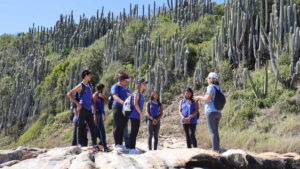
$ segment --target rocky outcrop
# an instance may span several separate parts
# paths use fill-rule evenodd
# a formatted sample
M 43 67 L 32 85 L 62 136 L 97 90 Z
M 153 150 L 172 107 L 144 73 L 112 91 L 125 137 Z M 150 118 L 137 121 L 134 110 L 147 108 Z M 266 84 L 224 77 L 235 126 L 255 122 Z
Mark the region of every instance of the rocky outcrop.
M 0 160 L 1 162 L 0 167 L 15 169 L 68 169 L 92 169 L 101 168 L 105 169 L 112 168 L 122 168 L 126 169 L 145 168 L 194 168 L 192 167 L 211 169 L 300 169 L 300 155 L 296 153 L 283 154 L 271 153 L 267 153 L 259 154 L 247 152 L 240 150 L 229 150 L 221 154 L 219 154 L 209 150 L 197 149 L 165 149 L 157 151 L 149 151 L 139 155 L 131 155 L 122 153 L 115 151 L 108 153 L 98 152 L 100 153 L 95 153 L 91 150 L 87 148 L 71 147 L 48 149 L 50 150 L 38 149 L 30 149 L 21 147 L 15 150 L 10 150 L 0 151 Z

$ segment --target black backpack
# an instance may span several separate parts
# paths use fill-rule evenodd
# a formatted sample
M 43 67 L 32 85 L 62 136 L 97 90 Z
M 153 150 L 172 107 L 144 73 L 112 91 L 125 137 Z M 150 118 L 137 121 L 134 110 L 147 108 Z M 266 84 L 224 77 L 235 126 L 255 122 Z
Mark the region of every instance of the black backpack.
M 82 90 L 81 91 L 76 93 L 75 95 L 75 99 L 79 102 L 80 100 L 80 96 L 84 93 L 86 88 L 84 84 L 82 83 L 81 82 Z M 74 115 L 75 117 L 73 110 L 73 109 L 77 107 L 75 103 L 74 102 L 70 110 L 70 120 L 73 121 Z
M 113 106 L 114 99 L 112 95 L 113 94 L 110 94 L 108 100 L 108 109 L 111 110 L 112 108 L 112 104 Z M 120 86 L 117 85 L 117 90 L 119 91 L 120 90 Z
M 226 99 L 224 95 L 221 91 L 222 90 L 216 89 L 218 88 L 214 86 L 215 90 L 215 96 L 213 101 L 214 105 L 217 110 L 222 110 L 224 108 L 226 101 Z

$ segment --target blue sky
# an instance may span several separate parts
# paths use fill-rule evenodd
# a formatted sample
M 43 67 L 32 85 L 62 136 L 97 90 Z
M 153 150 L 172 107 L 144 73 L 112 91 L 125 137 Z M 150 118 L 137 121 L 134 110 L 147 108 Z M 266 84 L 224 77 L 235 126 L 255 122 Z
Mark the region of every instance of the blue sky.
M 130 3 L 137 4 L 144 4 L 148 5 L 150 2 L 152 5 L 154 0 L 0 0 L 0 35 L 6 33 L 10 34 L 14 34 L 20 32 L 26 32 L 30 26 L 34 23 L 36 25 L 40 25 L 48 27 L 53 26 L 59 18 L 60 14 L 69 14 L 73 10 L 75 19 L 77 20 L 81 14 L 86 13 L 84 14 L 88 17 L 95 14 L 97 10 L 102 8 L 103 5 L 105 13 L 109 11 L 113 11 L 115 13 L 119 13 L 124 8 L 128 11 Z M 156 0 L 156 3 L 161 5 L 168 0 Z M 223 3 L 225 0 L 212 0 L 218 3 Z

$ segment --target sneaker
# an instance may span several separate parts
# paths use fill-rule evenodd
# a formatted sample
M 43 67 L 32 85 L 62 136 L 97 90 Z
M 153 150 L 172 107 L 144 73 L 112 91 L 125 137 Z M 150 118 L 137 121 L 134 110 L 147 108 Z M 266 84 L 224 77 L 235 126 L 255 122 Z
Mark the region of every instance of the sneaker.
M 104 150 L 102 151 L 107 152 L 111 152 L 112 150 L 108 148 L 104 148 Z
M 125 148 L 121 145 L 116 145 L 115 144 L 114 149 L 118 151 L 123 151 L 123 148 Z
M 129 154 L 136 155 L 141 154 L 138 150 L 134 149 L 130 149 L 129 152 Z
M 93 147 L 96 152 L 100 152 L 101 151 L 99 147 L 97 146 L 99 145 L 93 145 Z

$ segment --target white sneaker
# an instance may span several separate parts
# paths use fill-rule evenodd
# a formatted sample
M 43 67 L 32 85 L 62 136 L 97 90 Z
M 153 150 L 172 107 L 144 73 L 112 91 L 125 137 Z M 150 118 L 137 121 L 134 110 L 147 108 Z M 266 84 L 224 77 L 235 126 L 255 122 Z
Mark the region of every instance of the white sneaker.
M 116 145 L 115 144 L 114 149 L 118 151 L 123 151 L 123 146 L 121 145 Z
M 130 149 L 129 152 L 129 154 L 136 155 L 141 154 L 138 150 L 134 149 Z

